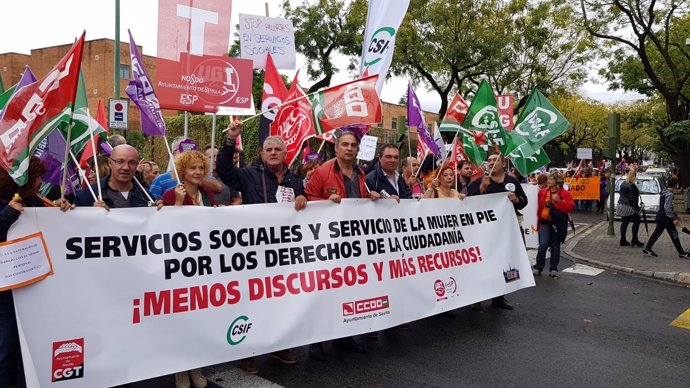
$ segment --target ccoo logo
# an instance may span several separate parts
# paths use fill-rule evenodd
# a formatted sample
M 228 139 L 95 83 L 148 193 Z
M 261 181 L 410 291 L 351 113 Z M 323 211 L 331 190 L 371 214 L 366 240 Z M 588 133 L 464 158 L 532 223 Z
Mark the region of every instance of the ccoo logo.
M 231 345 L 237 345 L 244 341 L 248 333 L 252 326 L 252 324 L 247 316 L 242 315 L 238 317 L 233 321 L 228 329 L 226 336 L 227 342 Z
M 368 46 L 367 50 L 373 58 L 362 64 L 364 67 L 373 65 L 381 61 L 389 49 L 396 32 L 395 28 L 389 27 L 383 27 L 375 31 Z

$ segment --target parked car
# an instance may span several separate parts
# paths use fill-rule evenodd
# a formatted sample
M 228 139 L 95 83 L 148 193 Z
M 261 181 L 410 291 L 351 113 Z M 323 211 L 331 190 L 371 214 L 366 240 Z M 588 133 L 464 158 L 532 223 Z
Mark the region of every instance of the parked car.
M 640 193 L 641 202 L 644 204 L 644 210 L 648 221 L 653 222 L 655 218 L 656 214 L 659 210 L 660 193 L 663 188 L 665 188 L 665 182 L 661 177 L 645 173 L 637 174 L 637 180 L 636 185 Z M 615 182 L 614 203 L 617 207 L 619 196 L 620 187 L 625 179 L 625 175 L 617 177 Z M 619 221 L 620 217 L 616 215 L 615 219 Z
M 667 169 L 663 168 L 648 168 L 645 172 L 645 174 L 657 176 L 661 177 L 662 181 L 667 181 L 670 176 L 670 174 Z

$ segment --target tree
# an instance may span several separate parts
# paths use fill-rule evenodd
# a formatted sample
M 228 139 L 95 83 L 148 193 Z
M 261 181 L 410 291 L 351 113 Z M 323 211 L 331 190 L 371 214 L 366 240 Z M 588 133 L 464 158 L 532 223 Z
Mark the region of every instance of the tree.
M 620 104 L 614 107 L 614 110 L 621 113 L 621 129 L 620 140 L 617 150 L 621 157 L 625 157 L 629 161 L 636 161 L 641 162 L 649 158 L 651 152 L 655 152 L 662 155 L 667 153 L 671 149 L 659 142 L 660 134 L 669 123 L 667 119 L 663 102 L 658 99 L 636 101 L 632 103 Z
M 319 80 L 309 88 L 308 93 L 330 86 L 332 76 L 341 70 L 334 65 L 333 55 L 337 53 L 351 57 L 358 57 L 361 53 L 363 38 L 363 33 L 366 22 L 367 2 L 363 0 L 355 0 L 347 2 L 343 0 L 318 0 L 314 5 L 310 5 L 308 1 L 304 0 L 302 4 L 293 8 L 289 1 L 285 0 L 282 6 L 285 18 L 292 20 L 295 31 L 295 46 L 297 51 L 306 57 L 307 63 L 307 73 L 311 79 Z M 351 58 L 348 70 L 354 70 L 356 61 Z
M 557 95 L 549 99 L 552 103 L 566 118 L 570 122 L 571 126 L 565 133 L 546 144 L 545 149 L 552 158 L 553 165 L 565 165 L 569 159 L 573 158 L 578 147 L 592 148 L 600 150 L 603 148 L 603 140 L 607 132 L 607 117 L 610 110 L 606 105 L 578 95 Z
M 690 54 L 684 44 L 686 38 L 690 36 L 690 17 L 687 13 L 688 7 L 687 1 L 668 1 L 616 0 L 608 2 L 580 0 L 581 10 L 585 26 L 591 35 L 608 43 L 613 50 L 609 60 L 609 69 L 604 73 L 611 82 L 611 87 L 637 91 L 649 95 L 659 94 L 663 99 L 671 129 L 659 132 L 662 142 L 671 146 L 680 172 L 683 187 L 690 186 L 690 138 L 679 135 L 675 123 L 688 120 L 690 109 L 690 95 L 687 84 L 690 77 Z

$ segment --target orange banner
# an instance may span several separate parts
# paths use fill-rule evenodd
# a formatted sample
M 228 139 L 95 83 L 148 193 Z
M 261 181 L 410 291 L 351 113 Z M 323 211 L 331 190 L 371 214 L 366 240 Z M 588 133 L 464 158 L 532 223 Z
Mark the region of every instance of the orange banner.
M 565 178 L 565 185 L 564 185 L 571 194 L 574 200 L 600 200 L 600 177 L 596 176 L 587 178 Z

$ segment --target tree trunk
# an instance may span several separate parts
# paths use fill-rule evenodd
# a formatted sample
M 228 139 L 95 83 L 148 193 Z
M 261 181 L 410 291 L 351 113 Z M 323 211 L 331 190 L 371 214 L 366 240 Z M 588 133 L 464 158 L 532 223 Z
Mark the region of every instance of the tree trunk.
M 690 186 L 690 154 L 688 150 L 688 142 L 684 141 L 674 143 L 674 148 L 676 152 L 676 164 L 679 171 L 681 187 L 686 188 Z

